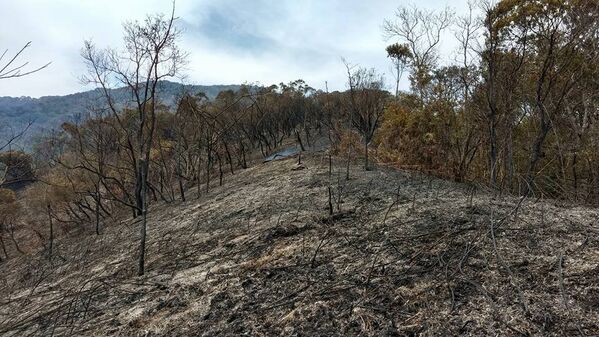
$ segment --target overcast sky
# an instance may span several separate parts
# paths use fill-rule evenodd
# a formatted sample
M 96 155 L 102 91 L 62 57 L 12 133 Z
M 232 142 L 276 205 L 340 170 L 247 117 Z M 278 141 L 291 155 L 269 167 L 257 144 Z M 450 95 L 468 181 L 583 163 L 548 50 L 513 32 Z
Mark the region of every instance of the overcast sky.
M 393 0 L 177 0 L 175 12 L 184 31 L 181 47 L 190 53 L 186 82 L 194 84 L 236 84 L 245 83 L 276 84 L 301 78 L 315 88 L 323 88 L 326 80 L 331 90 L 345 89 L 344 67 L 340 57 L 365 67 L 373 67 L 385 74 L 390 84 L 392 77 L 384 48 L 390 42 L 383 39 L 381 27 L 384 18 L 392 18 L 395 8 L 407 2 Z M 53 62 L 47 69 L 24 78 L 0 80 L 0 96 L 29 96 L 62 95 L 87 90 L 77 79 L 84 73 L 80 52 L 84 40 L 91 39 L 100 47 L 120 45 L 122 21 L 141 19 L 148 13 L 170 12 L 171 1 L 165 0 L 0 0 L 0 50 L 8 49 L 10 55 L 29 40 L 33 44 L 23 57 L 33 66 Z M 418 6 L 440 9 L 449 4 L 459 13 L 464 11 L 466 0 L 427 0 L 417 2 Z M 441 48 L 444 55 L 449 55 L 455 47 L 448 36 Z

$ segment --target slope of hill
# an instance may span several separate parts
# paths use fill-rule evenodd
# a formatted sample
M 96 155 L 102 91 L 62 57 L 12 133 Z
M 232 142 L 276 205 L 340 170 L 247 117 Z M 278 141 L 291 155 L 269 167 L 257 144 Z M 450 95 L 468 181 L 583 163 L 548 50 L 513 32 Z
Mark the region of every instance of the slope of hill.
M 351 181 L 346 182 L 334 173 L 333 190 L 343 196 L 331 217 L 327 210 L 328 162 L 321 152 L 304 157 L 305 167 L 297 167 L 295 158 L 260 164 L 226 178 L 225 184 L 192 201 L 156 205 L 150 210 L 147 274 L 141 278 L 134 275 L 139 223 L 132 220 L 113 221 L 99 237 L 89 233 L 77 238 L 61 240 L 55 248 L 58 256 L 50 262 L 41 254 L 10 259 L 0 266 L 0 335 L 7 336 L 273 336 L 351 336 L 566 336 L 599 334 L 599 230 L 596 210 L 500 195 L 454 183 L 380 167 L 368 173 L 353 165 Z
M 0 125 L 5 127 L 0 128 L 0 132 L 9 132 L 9 127 L 18 130 L 31 121 L 34 123 L 24 138 L 20 140 L 19 145 L 27 145 L 31 138 L 41 131 L 55 128 L 65 121 L 74 121 L 86 114 L 87 108 L 99 95 L 99 91 L 94 90 L 63 96 L 47 96 L 38 98 L 24 97 L 0 97 Z M 163 103 L 170 106 L 175 103 L 176 98 L 184 89 L 193 93 L 202 92 L 206 94 L 209 99 L 213 99 L 223 90 L 238 90 L 240 85 L 214 85 L 210 86 L 194 85 L 188 85 L 167 81 L 161 81 L 159 87 L 159 94 Z M 127 102 L 128 88 L 113 89 L 113 95 L 121 102 Z

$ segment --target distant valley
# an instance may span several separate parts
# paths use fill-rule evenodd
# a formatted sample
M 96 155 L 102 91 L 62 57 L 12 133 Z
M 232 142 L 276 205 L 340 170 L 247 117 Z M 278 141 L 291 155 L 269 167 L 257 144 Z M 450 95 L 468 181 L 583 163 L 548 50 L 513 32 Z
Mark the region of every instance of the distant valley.
M 9 137 L 14 132 L 21 131 L 29 122 L 33 123 L 25 135 L 16 142 L 15 146 L 27 149 L 31 147 L 34 140 L 44 130 L 51 130 L 58 127 L 65 121 L 79 121 L 86 115 L 90 105 L 101 95 L 98 89 L 62 96 L 46 96 L 38 98 L 24 97 L 0 97 L 0 139 Z M 209 99 L 213 99 L 222 91 L 230 90 L 237 91 L 241 85 L 186 85 L 179 83 L 167 81 L 162 81 L 159 86 L 160 98 L 164 104 L 171 106 L 175 103 L 177 98 L 184 90 L 193 93 L 203 92 Z M 128 101 L 128 88 L 120 88 L 113 90 L 112 95 L 121 103 Z

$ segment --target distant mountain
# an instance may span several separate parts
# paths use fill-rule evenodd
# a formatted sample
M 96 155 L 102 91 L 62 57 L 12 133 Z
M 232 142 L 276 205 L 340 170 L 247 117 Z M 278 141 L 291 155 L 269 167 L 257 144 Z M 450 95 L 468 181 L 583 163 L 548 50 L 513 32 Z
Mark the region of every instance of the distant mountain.
M 100 91 L 99 89 L 62 96 L 47 96 L 38 98 L 24 97 L 0 97 L 0 140 L 6 138 L 11 130 L 20 130 L 32 120 L 34 124 L 16 145 L 30 149 L 32 139 L 41 132 L 59 127 L 63 122 L 80 120 L 82 115 L 86 115 L 89 106 L 100 97 Z M 160 100 L 166 105 L 171 106 L 175 103 L 177 97 L 184 90 L 193 93 L 203 92 L 210 99 L 214 99 L 222 91 L 231 90 L 238 91 L 241 85 L 212 85 L 208 86 L 198 85 L 186 85 L 179 83 L 167 81 L 161 81 L 158 88 Z M 122 104 L 130 100 L 131 95 L 126 87 L 112 90 L 113 97 Z

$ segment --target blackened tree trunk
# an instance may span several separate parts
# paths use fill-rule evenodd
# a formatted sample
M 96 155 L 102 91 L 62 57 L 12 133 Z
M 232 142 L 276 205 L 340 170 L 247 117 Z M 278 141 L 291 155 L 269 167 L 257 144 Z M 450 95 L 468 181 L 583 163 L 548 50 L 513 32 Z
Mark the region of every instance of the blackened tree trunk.
M 370 170 L 369 161 L 369 141 L 365 141 L 364 143 L 365 147 L 365 159 L 364 168 L 367 172 L 368 171 Z
M 223 184 L 223 176 L 224 174 L 222 166 L 222 159 L 220 154 L 218 150 L 216 153 L 216 154 L 219 167 L 219 186 L 222 186 Z
M 7 258 L 8 260 L 8 256 L 4 241 L 2 236 L 0 233 L 0 245 L 4 254 L 6 260 Z M 0 259 L 1 262 L 3 260 L 1 259 Z
M 48 253 L 49 259 L 52 259 L 53 253 L 53 249 L 54 231 L 53 224 L 52 211 L 51 207 L 48 203 L 47 208 L 48 215 L 49 221 L 49 240 Z
M 328 203 L 329 215 L 333 215 L 332 191 L 332 159 L 331 150 L 329 150 L 328 157 L 329 162 L 328 177 Z
M 142 207 L 141 211 L 142 219 L 142 224 L 140 230 L 139 259 L 138 257 L 138 275 L 140 276 L 144 275 L 145 271 L 146 238 L 147 236 L 147 215 L 148 211 L 147 206 L 147 178 L 149 167 L 149 160 L 140 160 L 141 190 L 141 197 Z
M 95 192 L 95 229 L 96 235 L 100 235 L 100 221 L 101 213 L 100 215 L 101 207 L 101 202 L 100 187 L 99 182 L 95 187 L 96 191 Z
M 211 151 L 212 150 L 208 149 L 207 154 L 206 173 L 206 193 L 210 192 L 209 191 L 211 174 L 211 170 L 212 158 Z

